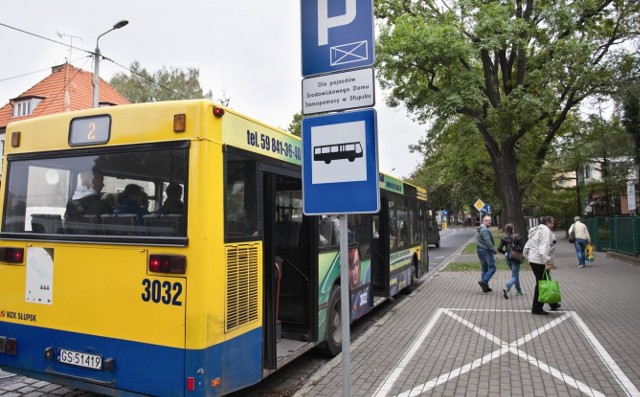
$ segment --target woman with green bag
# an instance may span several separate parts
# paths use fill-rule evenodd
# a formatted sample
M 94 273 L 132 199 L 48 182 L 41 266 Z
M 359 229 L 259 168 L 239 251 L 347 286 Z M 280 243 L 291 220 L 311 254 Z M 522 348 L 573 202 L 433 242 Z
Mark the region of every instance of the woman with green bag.
M 532 314 L 537 315 L 548 315 L 549 313 L 543 309 L 544 303 L 539 301 L 539 290 L 538 285 L 540 280 L 544 279 L 546 270 L 550 279 L 550 270 L 553 265 L 553 257 L 555 253 L 556 240 L 552 230 L 555 222 L 553 217 L 549 216 L 545 216 L 541 218 L 541 224 L 529 230 L 527 242 L 524 249 L 524 254 L 528 259 L 536 280 L 532 305 Z M 561 307 L 560 303 L 550 303 L 549 305 L 552 311 L 556 311 Z

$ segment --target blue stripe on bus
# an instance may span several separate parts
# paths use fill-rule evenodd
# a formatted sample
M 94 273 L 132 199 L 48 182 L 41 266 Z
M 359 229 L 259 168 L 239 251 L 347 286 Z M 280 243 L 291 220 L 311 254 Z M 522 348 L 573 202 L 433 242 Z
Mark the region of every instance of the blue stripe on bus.
M 256 383 L 260 380 L 262 371 L 262 328 L 255 329 L 224 343 L 201 350 L 185 351 L 181 349 L 116 339 L 3 322 L 0 322 L 0 335 L 18 339 L 17 356 L 0 353 L 0 367 L 7 371 L 74 387 L 110 394 L 106 388 L 144 394 L 170 396 L 181 396 L 186 394 L 187 377 L 195 377 L 195 391 L 187 392 L 189 396 L 215 396 L 233 391 Z M 51 361 L 45 358 L 46 347 L 61 348 L 80 352 L 98 354 L 104 359 L 114 358 L 116 368 L 112 371 L 87 369 L 60 363 L 55 358 Z M 220 377 L 221 385 L 212 389 L 211 381 Z M 184 364 L 185 356 L 188 364 Z
M 262 376 L 262 328 L 256 328 L 221 344 L 209 348 L 204 351 L 197 351 L 191 350 L 187 351 L 187 375 L 196 377 L 196 395 L 216 396 L 232 392 L 259 382 Z M 218 387 L 211 389 L 210 383 L 219 376 L 221 383 Z M 204 366 L 208 363 L 208 373 L 212 375 L 206 377 L 201 373 Z M 224 376 L 219 375 L 224 372 Z

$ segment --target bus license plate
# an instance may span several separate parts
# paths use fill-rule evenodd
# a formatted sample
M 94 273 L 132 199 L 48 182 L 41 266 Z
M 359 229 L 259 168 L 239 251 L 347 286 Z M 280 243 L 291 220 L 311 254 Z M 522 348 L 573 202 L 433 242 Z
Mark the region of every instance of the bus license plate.
M 102 357 L 98 355 L 91 354 L 78 352 L 64 349 L 59 350 L 58 360 L 59 362 L 76 366 L 93 369 L 102 370 Z

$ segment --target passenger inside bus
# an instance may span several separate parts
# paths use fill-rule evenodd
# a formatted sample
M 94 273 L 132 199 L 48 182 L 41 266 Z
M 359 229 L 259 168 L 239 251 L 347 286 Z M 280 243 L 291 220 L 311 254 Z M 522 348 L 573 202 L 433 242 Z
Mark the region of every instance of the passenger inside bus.
M 114 212 L 116 214 L 136 214 L 138 218 L 138 224 L 143 225 L 143 216 L 149 213 L 149 212 L 145 206 L 145 200 L 146 194 L 141 186 L 134 184 L 128 184 L 118 198 L 120 205 Z
M 79 175 L 80 180 L 71 200 L 67 204 L 64 217 L 68 220 L 81 220 L 86 215 L 93 215 L 97 216 L 104 214 L 111 213 L 111 207 L 106 201 L 101 200 L 102 194 L 102 190 L 104 186 L 104 176 L 98 169 L 94 168 L 91 172 L 84 172 Z
M 163 214 L 183 214 L 184 206 L 183 202 L 181 201 L 183 190 L 179 183 L 170 183 L 165 190 L 167 198 L 160 209 L 159 208 L 158 213 Z

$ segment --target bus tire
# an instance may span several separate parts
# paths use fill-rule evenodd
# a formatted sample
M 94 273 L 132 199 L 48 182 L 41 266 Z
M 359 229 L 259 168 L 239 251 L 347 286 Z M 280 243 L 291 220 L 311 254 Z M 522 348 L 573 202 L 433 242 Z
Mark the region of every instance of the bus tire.
M 401 291 L 404 295 L 412 293 L 417 288 L 418 284 L 419 277 L 422 275 L 418 274 L 419 270 L 418 262 L 415 256 L 412 261 L 411 282 L 412 283 Z
M 341 296 L 340 285 L 337 284 L 332 287 L 327 310 L 326 344 L 325 351 L 329 356 L 334 357 L 340 353 L 342 349 L 341 300 Z

